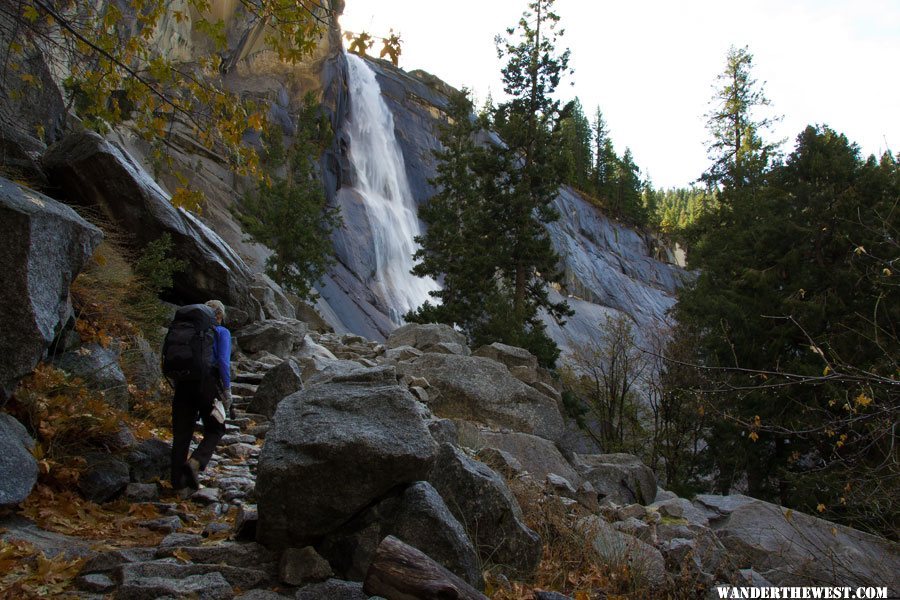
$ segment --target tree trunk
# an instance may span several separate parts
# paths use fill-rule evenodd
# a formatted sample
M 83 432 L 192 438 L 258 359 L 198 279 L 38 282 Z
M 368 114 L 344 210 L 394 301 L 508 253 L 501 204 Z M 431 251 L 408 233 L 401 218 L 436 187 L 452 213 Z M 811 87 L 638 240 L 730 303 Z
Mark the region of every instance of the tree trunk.
M 486 596 L 418 550 L 389 535 L 379 545 L 366 576 L 363 589 L 366 594 L 382 596 L 391 600 L 489 600 Z

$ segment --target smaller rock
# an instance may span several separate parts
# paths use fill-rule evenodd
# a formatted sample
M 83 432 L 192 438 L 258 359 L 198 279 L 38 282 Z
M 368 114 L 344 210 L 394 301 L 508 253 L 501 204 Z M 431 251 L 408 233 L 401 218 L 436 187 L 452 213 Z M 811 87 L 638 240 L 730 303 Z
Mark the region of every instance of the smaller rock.
M 159 545 L 159 549 L 162 550 L 178 547 L 184 547 L 195 546 L 201 544 L 203 539 L 200 535 L 196 534 L 180 533 L 169 533 L 162 541 Z
M 429 400 L 429 396 L 427 391 L 423 388 L 418 386 L 414 386 L 409 388 L 411 393 L 415 396 L 417 400 L 418 400 L 424 404 L 428 404 Z
M 363 584 L 359 582 L 351 582 L 335 579 L 330 579 L 324 582 L 312 584 L 305 586 L 298 591 L 295 596 L 295 600 L 368 600 L 369 596 L 363 590 Z
M 237 515 L 234 522 L 235 539 L 246 541 L 255 540 L 258 520 L 258 513 L 255 505 L 241 504 L 239 506 Z
M 305 324 L 294 319 L 284 318 L 282 319 L 272 319 L 254 323 L 236 332 L 235 336 L 240 348 L 245 352 L 252 354 L 264 351 L 285 359 L 291 352 L 296 344 L 300 344 L 307 332 Z
M 645 522 L 634 517 L 629 517 L 623 520 L 613 523 L 613 528 L 621 532 L 632 536 L 651 545 L 655 543 L 653 528 Z
M 643 506 L 639 504 L 630 504 L 617 510 L 617 519 L 623 521 L 629 519 L 629 518 L 642 519 L 647 515 L 647 509 Z
M 546 477 L 546 481 L 550 488 L 554 490 L 559 495 L 568 498 L 574 498 L 577 492 L 573 485 L 565 478 L 554 473 L 548 473 Z
M 80 576 L 76 580 L 76 585 L 81 589 L 89 592 L 104 593 L 110 591 L 115 585 L 112 579 L 106 575 L 99 573 L 92 573 Z
M 233 588 L 219 572 L 191 575 L 179 579 L 165 577 L 133 575 L 129 573 L 123 576 L 121 584 L 114 596 L 115 600 L 152 600 L 164 597 L 178 598 L 191 597 L 199 597 L 205 600 L 224 600 L 233 598 L 234 594 Z
M 31 451 L 34 447 L 35 443 L 23 425 L 11 415 L 0 413 L 0 506 L 14 505 L 24 501 L 28 496 L 37 481 L 39 471 L 37 462 Z
M 112 499 L 124 490 L 130 481 L 128 464 L 112 456 L 104 454 L 91 454 L 86 457 L 87 467 L 78 480 L 78 488 L 84 497 L 96 503 L 102 503 Z
M 237 443 L 225 447 L 224 452 L 233 458 L 245 458 L 256 455 L 260 453 L 260 448 L 254 445 L 245 443 Z
M 549 591 L 542 591 L 538 590 L 533 592 L 533 596 L 534 600 L 572 600 L 572 598 L 563 594 L 557 592 Z
M 111 349 L 105 348 L 98 344 L 92 343 L 83 346 L 74 351 L 65 353 L 53 359 L 54 364 L 61 369 L 74 376 L 83 379 L 88 386 L 102 392 L 108 403 L 116 408 L 127 410 L 129 398 L 126 378 L 119 365 L 119 355 Z
M 389 349 L 385 352 L 384 357 L 387 361 L 401 362 L 414 359 L 420 356 L 424 353 L 420 350 L 411 346 L 405 345 Z
M 465 346 L 467 342 L 466 338 L 463 334 L 444 324 L 418 324 L 412 323 L 400 327 L 391 333 L 386 343 L 388 349 L 398 348 L 402 346 L 408 346 L 425 351 L 430 351 L 429 347 L 442 343 L 450 343 Z
M 143 502 L 156 502 L 159 498 L 159 489 L 156 484 L 146 483 L 130 483 L 126 486 L 124 494 L 125 498 L 132 502 L 142 503 Z
M 202 536 L 207 537 L 214 536 L 220 534 L 226 534 L 231 531 L 232 528 L 229 524 L 221 522 L 210 522 L 204 527 Z
M 178 531 L 183 528 L 184 525 L 180 517 L 173 515 L 172 516 L 162 517 L 157 519 L 142 521 L 137 524 L 140 526 L 155 531 L 166 533 L 170 533 Z
M 453 421 L 449 419 L 432 419 L 427 425 L 432 436 L 438 444 L 445 443 L 449 443 L 453 445 L 458 445 L 459 443 L 457 427 Z
M 520 462 L 516 458 L 506 451 L 495 448 L 487 447 L 480 450 L 476 453 L 476 458 L 509 479 L 515 478 L 524 472 L 524 468 Z
M 332 569 L 327 561 L 318 554 L 312 546 L 301 548 L 288 548 L 283 552 L 279 565 L 279 578 L 284 584 L 297 586 L 310 582 L 324 581 L 333 575 Z
M 249 411 L 262 414 L 268 417 L 274 415 L 277 405 L 282 399 L 303 388 L 303 370 L 295 358 L 288 358 L 283 362 L 270 370 L 264 377 L 256 391 L 248 407 Z
M 130 481 L 141 483 L 148 483 L 158 479 L 168 479 L 171 466 L 171 445 L 159 439 L 148 439 L 133 447 L 127 455 L 126 460 L 130 468 Z
M 199 504 L 206 505 L 214 504 L 219 502 L 220 492 L 218 488 L 210 487 L 202 487 L 190 496 L 190 500 Z
M 536 369 L 538 365 L 537 358 L 525 349 L 496 342 L 479 348 L 472 354 L 474 355 L 492 359 L 509 367 L 516 367 L 520 366 L 532 369 Z
M 426 353 L 446 354 L 464 356 L 468 356 L 471 354 L 469 349 L 466 345 L 462 344 L 442 342 L 424 347 Z

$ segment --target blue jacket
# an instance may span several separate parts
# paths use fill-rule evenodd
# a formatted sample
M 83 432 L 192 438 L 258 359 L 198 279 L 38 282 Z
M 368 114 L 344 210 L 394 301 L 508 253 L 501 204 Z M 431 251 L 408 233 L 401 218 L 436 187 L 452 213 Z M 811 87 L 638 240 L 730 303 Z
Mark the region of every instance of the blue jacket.
M 223 389 L 229 390 L 231 385 L 230 374 L 231 335 L 228 329 L 218 324 L 215 329 L 214 351 L 215 363 L 218 369 Z

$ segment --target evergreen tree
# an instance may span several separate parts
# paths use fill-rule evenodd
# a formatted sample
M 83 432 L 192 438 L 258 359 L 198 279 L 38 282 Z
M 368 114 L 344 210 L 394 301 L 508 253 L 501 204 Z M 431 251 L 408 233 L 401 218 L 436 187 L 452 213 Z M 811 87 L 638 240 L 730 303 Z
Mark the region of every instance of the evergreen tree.
M 561 142 L 563 178 L 564 182 L 578 189 L 586 191 L 590 189 L 592 168 L 591 127 L 577 98 L 565 106 L 560 115 L 559 130 Z
M 614 166 L 617 159 L 609 136 L 609 132 L 601 110 L 598 105 L 592 125 L 593 143 L 593 167 L 592 178 L 594 194 L 600 198 L 608 197 L 609 189 L 609 182 L 613 175 Z
M 559 102 L 552 96 L 568 68 L 569 51 L 556 52 L 556 44 L 561 33 L 557 31 L 559 16 L 553 12 L 554 0 L 532 0 L 515 28 L 507 29 L 508 36 L 518 35 L 516 39 L 497 39 L 498 56 L 507 58 L 502 73 L 505 92 L 510 99 L 499 106 L 495 127 L 506 143 L 507 165 L 511 167 L 507 174 L 511 194 L 502 207 L 501 217 L 496 223 L 499 227 L 499 245 L 505 261 L 501 269 L 512 293 L 510 321 L 515 332 L 534 332 L 542 328 L 537 314 L 540 308 L 557 317 L 569 314 L 566 303 L 551 303 L 548 296 L 547 281 L 555 280 L 558 257 L 553 250 L 545 224 L 559 217 L 552 204 L 562 180 L 558 165 L 558 141 L 554 135 L 559 115 Z
M 546 282 L 558 279 L 557 260 L 545 225 L 559 216 L 551 205 L 562 182 L 558 102 L 551 97 L 568 65 L 568 50 L 558 55 L 555 50 L 557 17 L 552 11 L 553 0 L 534 0 L 516 27 L 506 30 L 509 36 L 519 33 L 516 40 L 497 39 L 498 54 L 508 59 L 503 71 L 504 89 L 510 99 L 495 109 L 492 122 L 479 124 L 497 131 L 506 145 L 479 149 L 472 141 L 477 129 L 470 121 L 471 103 L 465 98 L 456 98 L 451 107 L 449 123 L 442 131 L 443 150 L 435 154 L 441 163 L 434 183 L 441 191 L 421 213 L 428 230 L 419 240 L 422 250 L 415 256 L 422 261 L 413 269 L 416 274 L 442 277 L 447 288 L 435 294 L 443 302 L 439 307 L 429 303 L 405 317 L 411 321 L 439 320 L 460 326 L 474 343 L 502 342 L 530 349 L 544 366 L 553 366 L 560 351 L 547 335 L 539 311 L 560 319 L 571 312 L 566 302 L 551 302 Z
M 897 518 L 897 509 L 891 502 L 875 507 L 867 502 L 869 497 L 897 497 L 898 478 L 888 439 L 900 405 L 895 382 L 900 304 L 892 267 L 897 258 L 897 196 L 900 172 L 894 159 L 861 161 L 858 148 L 827 127 L 809 127 L 798 137 L 796 149 L 755 191 L 753 203 L 739 203 L 728 208 L 729 218 L 709 230 L 691 250 L 691 265 L 699 268 L 699 279 L 680 294 L 676 313 L 680 326 L 697 334 L 698 361 L 718 374 L 712 383 L 718 419 L 708 437 L 717 490 L 723 493 L 744 477 L 751 495 L 808 511 L 830 507 L 833 517 L 875 530 Z
M 755 110 L 769 106 L 770 102 L 764 93 L 762 87 L 751 75 L 753 56 L 746 47 L 739 49 L 732 46 L 727 54 L 725 71 L 716 78 L 720 84 L 711 101 L 713 108 L 707 115 L 707 125 L 711 138 L 708 150 L 712 164 L 701 178 L 711 187 L 721 186 L 733 192 L 757 184 L 770 161 L 777 145 L 764 142 L 760 137 L 763 130 L 776 122 L 772 117 L 759 118 L 754 115 Z
M 430 182 L 439 190 L 428 203 L 419 208 L 419 216 L 426 226 L 426 233 L 415 238 L 420 248 L 413 257 L 418 261 L 412 271 L 416 276 L 441 278 L 442 289 L 430 293 L 438 302 L 428 302 L 404 317 L 409 322 L 441 322 L 457 325 L 472 338 L 490 317 L 485 310 L 485 299 L 494 293 L 497 266 L 490 248 L 493 243 L 493 221 L 487 216 L 497 203 L 487 201 L 505 193 L 501 185 L 503 155 L 476 143 L 475 136 L 485 122 L 484 118 L 472 119 L 473 106 L 465 90 L 450 99 L 446 122 L 440 129 L 441 149 L 434 152 L 437 162 L 437 176 Z
M 305 300 L 312 294 L 312 288 L 333 263 L 332 230 L 341 223 L 338 209 L 328 207 L 322 187 L 316 173 L 315 162 L 324 146 L 328 135 L 325 122 L 320 118 L 314 98 L 308 96 L 299 119 L 298 131 L 291 147 L 286 150 L 283 143 L 283 135 L 280 128 L 265 130 L 264 141 L 267 149 L 264 156 L 264 164 L 269 174 L 254 192 L 249 193 L 233 211 L 249 239 L 269 247 L 273 252 L 266 262 L 266 272 L 278 283 Z
M 644 225 L 648 219 L 644 210 L 641 195 L 642 184 L 640 179 L 639 170 L 633 159 L 630 148 L 626 148 L 623 158 L 617 162 L 616 171 L 614 194 L 610 201 L 610 205 L 614 214 L 618 217 L 638 226 Z

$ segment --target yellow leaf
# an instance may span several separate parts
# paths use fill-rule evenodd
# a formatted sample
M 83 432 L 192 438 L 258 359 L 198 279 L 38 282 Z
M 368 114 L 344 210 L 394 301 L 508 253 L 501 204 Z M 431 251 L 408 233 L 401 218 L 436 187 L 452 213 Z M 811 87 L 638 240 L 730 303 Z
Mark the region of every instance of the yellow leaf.
M 789 509 L 787 509 L 784 514 L 786 520 L 790 522 L 792 520 L 793 514 L 793 510 Z
M 832 371 L 830 367 L 831 366 L 826 366 L 823 372 L 823 376 L 825 376 L 829 375 Z
M 821 513 L 825 512 L 826 508 L 826 507 L 823 503 L 819 503 L 817 506 L 817 510 L 820 514 Z
M 872 399 L 864 393 L 860 393 L 854 400 L 854 403 L 858 406 L 864 406 L 862 407 L 868 406 L 872 403 Z
M 754 431 L 749 434 L 749 438 L 751 441 L 756 442 L 759 438 L 758 434 Z
M 887 277 L 891 277 L 892 273 L 890 269 L 886 268 L 883 269 L 883 274 Z
M 179 560 L 185 563 L 191 562 L 191 558 L 189 552 L 184 548 L 179 548 L 173 552 L 173 556 Z
M 24 6 L 23 15 L 25 19 L 32 23 L 36 22 L 39 17 L 38 10 L 33 6 L 29 4 Z

